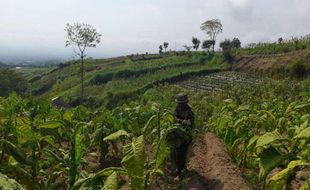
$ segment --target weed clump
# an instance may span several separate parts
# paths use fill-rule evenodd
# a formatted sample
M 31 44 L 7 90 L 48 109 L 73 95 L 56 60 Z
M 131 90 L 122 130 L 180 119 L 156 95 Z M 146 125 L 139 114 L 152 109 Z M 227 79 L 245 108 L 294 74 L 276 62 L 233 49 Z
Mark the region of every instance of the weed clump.
M 299 78 L 303 78 L 305 77 L 307 73 L 307 69 L 306 66 L 301 59 L 296 58 L 294 59 L 293 59 L 289 65 L 289 72 L 291 77 Z

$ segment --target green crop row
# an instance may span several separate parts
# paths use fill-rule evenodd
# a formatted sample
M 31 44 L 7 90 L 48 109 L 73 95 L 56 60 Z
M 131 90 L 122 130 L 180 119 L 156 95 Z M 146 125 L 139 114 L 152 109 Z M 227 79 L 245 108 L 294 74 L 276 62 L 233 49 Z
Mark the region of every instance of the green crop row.
M 6 181 L 0 184 L 0 188 L 31 189 L 92 189 L 96 188 L 114 190 L 118 189 L 124 184 L 118 176 L 126 176 L 132 189 L 140 190 L 149 189 L 158 183 L 159 177 L 165 175 L 161 168 L 170 154 L 170 145 L 166 137 L 172 132 L 179 130 L 175 123 L 173 115 L 159 104 L 151 103 L 143 105 L 132 103 L 118 107 L 111 111 L 107 110 L 94 111 L 82 106 L 68 110 L 53 108 L 48 100 L 22 99 L 13 94 L 9 98 L 0 98 L 0 166 L 0 181 Z M 114 162 L 108 161 L 111 156 Z M 181 129 L 178 133 L 185 133 Z
M 201 63 L 199 62 L 195 63 L 197 62 L 190 63 L 186 62 L 184 63 L 169 64 L 161 65 L 156 67 L 152 67 L 139 69 L 130 69 L 120 70 L 112 73 L 110 72 L 100 74 L 96 74 L 90 81 L 91 84 L 96 85 L 101 85 L 106 83 L 114 79 L 126 79 L 132 77 L 138 77 L 142 75 L 155 73 L 156 72 L 160 70 L 163 70 L 171 68 L 185 67 L 195 65 L 201 65 Z
M 190 98 L 189 102 L 193 109 L 196 116 L 196 123 L 200 126 L 205 126 L 204 129 L 212 132 L 218 135 L 225 142 L 228 152 L 234 160 L 240 167 L 253 189 L 265 189 L 269 190 L 280 189 L 309 189 L 310 179 L 310 137 L 310 79 L 298 82 L 299 81 L 284 80 L 278 81 L 270 79 L 266 79 L 256 84 L 240 85 L 233 83 L 225 87 L 225 91 L 204 93 L 202 92 L 186 91 Z M 174 95 L 185 90 L 181 88 L 173 88 L 169 87 L 161 87 L 157 90 L 152 90 L 151 97 L 148 92 L 145 96 L 152 100 L 160 100 L 166 103 L 168 107 L 173 107 L 173 103 L 166 100 L 172 101 Z

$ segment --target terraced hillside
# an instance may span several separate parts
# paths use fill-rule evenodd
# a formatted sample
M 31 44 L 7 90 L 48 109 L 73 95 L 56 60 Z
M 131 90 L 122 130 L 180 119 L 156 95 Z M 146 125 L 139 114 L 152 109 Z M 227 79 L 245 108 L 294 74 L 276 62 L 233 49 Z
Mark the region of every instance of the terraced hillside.
M 96 60 L 90 59 L 85 62 L 85 78 L 84 82 L 85 88 L 85 97 L 92 97 L 102 99 L 106 97 L 113 97 L 118 95 L 125 96 L 129 93 L 138 91 L 154 84 L 163 83 L 172 79 L 185 77 L 191 74 L 206 72 L 211 69 L 217 69 L 222 68 L 221 64 L 223 63 L 222 58 L 220 54 L 216 55 L 212 58 L 210 58 L 204 54 L 200 53 L 192 53 L 194 54 L 172 55 L 150 55 L 141 57 L 135 56 L 120 57 L 112 59 L 106 59 Z M 32 94 L 40 97 L 51 98 L 58 96 L 69 98 L 70 102 L 70 97 L 74 98 L 78 97 L 80 90 L 80 64 L 77 62 L 70 62 L 60 65 L 55 69 L 35 75 L 29 80 L 32 88 Z
M 263 80 L 253 75 L 245 73 L 237 72 L 223 71 L 225 72 L 219 72 L 203 76 L 191 78 L 190 80 L 186 80 L 179 83 L 177 85 L 186 89 L 197 91 L 213 92 L 216 91 L 224 91 L 228 85 L 236 85 L 234 84 L 243 85 L 249 85 L 258 84 Z

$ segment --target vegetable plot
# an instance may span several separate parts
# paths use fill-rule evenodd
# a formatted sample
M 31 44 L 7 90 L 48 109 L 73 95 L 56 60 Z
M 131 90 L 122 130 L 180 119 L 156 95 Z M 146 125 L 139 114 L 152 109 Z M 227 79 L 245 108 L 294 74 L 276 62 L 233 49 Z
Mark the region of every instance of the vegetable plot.
M 214 131 L 217 135 L 223 139 L 229 152 L 239 166 L 254 171 L 258 168 L 258 181 L 261 187 L 265 189 L 287 189 L 292 188 L 292 180 L 298 180 L 302 185 L 301 189 L 305 189 L 309 188 L 310 178 L 310 118 L 310 102 L 309 95 L 304 92 L 299 94 L 298 98 L 292 96 L 285 99 L 275 96 L 272 101 L 261 101 L 261 97 L 249 96 L 250 90 L 249 91 L 238 94 L 238 98 L 242 100 L 243 104 L 238 103 L 232 99 L 228 99 L 216 106 L 213 115 L 209 120 L 208 128 Z M 264 86 L 265 94 L 273 94 L 275 89 L 266 89 Z M 252 90 L 259 88 L 253 86 Z
M 0 180 L 6 180 L 6 184 L 0 184 L 1 188 L 7 189 L 14 186 L 14 189 L 22 189 L 22 185 L 26 189 L 118 189 L 123 185 L 121 180 L 125 175 L 130 180 L 125 182 L 133 189 L 144 190 L 159 186 L 158 177 L 165 175 L 161 168 L 170 153 L 170 149 L 166 139 L 168 132 L 175 127 L 174 116 L 158 104 L 149 104 L 142 106 L 135 104 L 119 107 L 111 111 L 99 111 L 95 114 L 90 110 L 82 106 L 70 110 L 54 109 L 49 102 L 41 100 L 22 99 L 13 93 L 9 98 L 0 100 L 0 141 L 1 145 L 0 154 L 1 169 Z M 87 169 L 89 163 L 86 159 L 88 154 L 99 154 L 101 164 L 106 162 L 106 157 L 112 147 L 116 159 L 121 159 L 120 163 L 115 166 L 111 164 L 107 167 L 94 170 Z
M 186 89 L 197 91 L 205 91 L 209 92 L 218 91 L 223 91 L 228 88 L 226 87 L 233 84 L 246 85 L 257 84 L 261 82 L 262 81 L 261 79 L 248 74 L 241 73 L 237 72 L 220 72 L 208 75 L 207 75 L 200 77 L 195 77 L 189 80 L 183 81 L 177 85 Z

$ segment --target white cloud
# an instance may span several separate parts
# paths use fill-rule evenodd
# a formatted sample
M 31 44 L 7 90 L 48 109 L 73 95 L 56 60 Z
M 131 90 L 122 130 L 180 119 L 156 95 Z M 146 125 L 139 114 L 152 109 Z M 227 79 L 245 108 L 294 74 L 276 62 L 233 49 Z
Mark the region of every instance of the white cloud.
M 244 8 L 249 6 L 251 2 L 251 0 L 227 0 L 234 6 L 240 8 Z
M 144 52 L 157 52 L 159 44 L 165 41 L 169 42 L 172 49 L 176 46 L 181 50 L 183 45 L 191 43 L 191 37 L 195 36 L 204 40 L 206 36 L 200 29 L 201 23 L 209 19 L 217 18 L 222 21 L 224 28 L 223 34 L 219 35 L 219 41 L 228 38 L 239 37 L 243 44 L 257 41 L 274 40 L 281 36 L 286 37 L 305 35 L 310 32 L 310 0 L 304 0 L 187 0 L 137 0 L 133 1 L 127 0 L 93 0 L 89 1 L 79 0 L 56 0 L 52 1 L 32 0 L 1 0 L 0 24 L 0 59 L 5 55 L 18 56 L 23 54 L 39 56 L 47 56 L 54 55 L 71 57 L 71 48 L 64 48 L 64 28 L 66 23 L 77 22 L 86 22 L 94 25 L 103 36 L 101 45 L 89 51 L 89 55 L 96 57 L 106 57 L 131 53 Z

